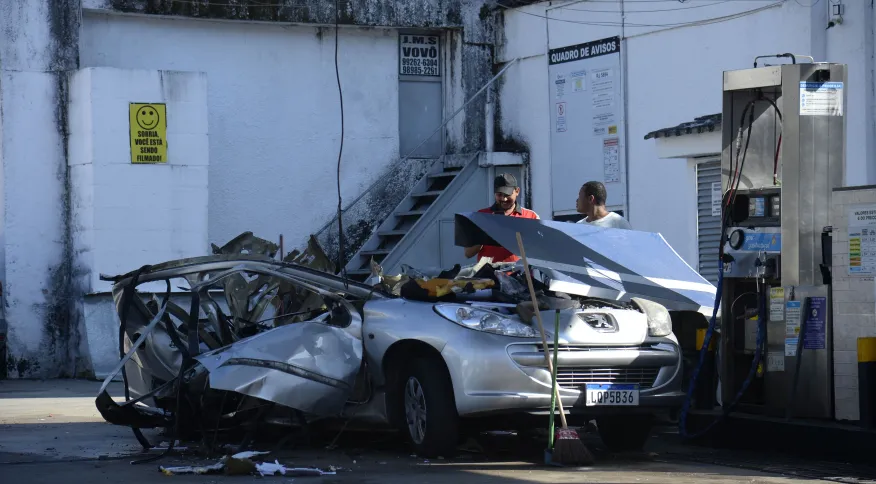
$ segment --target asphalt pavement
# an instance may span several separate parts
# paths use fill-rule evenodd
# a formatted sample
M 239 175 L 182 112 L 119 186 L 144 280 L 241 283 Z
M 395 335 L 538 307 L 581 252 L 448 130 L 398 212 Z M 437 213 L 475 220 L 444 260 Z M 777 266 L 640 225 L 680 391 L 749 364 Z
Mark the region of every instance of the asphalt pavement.
M 597 436 L 585 437 L 597 459 L 595 466 L 582 468 L 548 468 L 542 465 L 538 448 L 510 436 L 484 437 L 480 451 L 464 453 L 455 459 L 428 460 L 413 455 L 394 435 L 348 432 L 332 450 L 320 447 L 273 450 L 268 446 L 256 449 L 272 452 L 256 459 L 292 467 L 316 467 L 331 473 L 320 477 L 193 475 L 163 475 L 158 466 L 214 465 L 218 459 L 183 452 L 170 454 L 155 462 L 133 465 L 132 461 L 154 454 L 144 454 L 130 430 L 104 422 L 93 404 L 100 382 L 68 380 L 36 381 L 6 380 L 0 383 L 0 482 L 61 484 L 81 482 L 94 483 L 107 482 L 133 484 L 161 481 L 180 483 L 268 482 L 287 483 L 408 483 L 412 482 L 469 484 L 502 482 L 506 484 L 550 482 L 563 483 L 764 483 L 815 482 L 876 483 L 867 478 L 876 474 L 869 469 L 839 462 L 817 462 L 792 456 L 707 449 L 682 445 L 669 429 L 663 429 L 650 441 L 646 452 L 629 455 L 611 455 L 602 450 Z M 153 442 L 161 442 L 161 436 L 152 431 L 146 435 Z M 116 386 L 111 393 L 120 395 L 120 387 Z

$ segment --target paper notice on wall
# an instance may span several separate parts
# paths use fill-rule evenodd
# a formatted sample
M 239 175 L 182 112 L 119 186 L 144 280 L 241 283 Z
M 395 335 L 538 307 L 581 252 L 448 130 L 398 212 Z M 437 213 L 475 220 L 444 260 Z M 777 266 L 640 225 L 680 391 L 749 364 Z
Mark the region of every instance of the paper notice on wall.
M 784 295 L 784 288 L 780 287 L 770 288 L 770 298 L 769 309 L 770 307 L 769 321 L 774 322 L 784 321 L 784 310 L 785 306 Z
M 556 99 L 562 99 L 565 94 L 566 82 L 566 76 L 563 74 L 558 74 L 554 82 L 555 83 Z
M 619 138 L 608 138 L 603 140 L 603 153 L 604 175 L 604 183 L 620 182 L 619 144 Z
M 591 71 L 591 76 L 592 88 L 594 92 L 603 91 L 614 91 L 614 71 L 612 67 L 596 69 Z
M 615 112 L 615 97 L 614 74 L 612 68 L 604 68 L 591 71 L 592 93 L 592 108 L 594 113 L 611 112 Z
M 722 182 L 713 182 L 711 186 L 711 215 L 714 216 L 720 217 L 722 212 L 722 202 L 723 198 L 722 189 Z
M 572 72 L 571 74 L 572 88 L 573 92 L 583 92 L 586 88 L 586 72 L 582 70 L 583 71 Z
M 785 356 L 789 356 L 792 357 L 796 356 L 797 352 L 798 338 L 794 337 L 795 338 L 791 338 L 785 337 Z
M 592 96 L 592 105 L 594 112 L 601 112 L 611 110 L 614 108 L 615 102 L 615 95 L 613 91 L 604 91 L 602 92 L 594 92 Z
M 600 113 L 592 115 L 593 136 L 603 137 L 607 135 L 616 134 L 617 127 L 615 119 L 616 119 L 615 115 L 612 111 L 607 113 Z
M 831 116 L 843 116 L 843 82 L 800 82 L 800 115 Z
M 767 357 L 767 372 L 776 372 L 785 371 L 785 354 L 781 352 L 768 352 Z
M 849 266 L 848 270 L 849 276 L 868 276 L 876 273 L 876 204 L 861 204 L 848 207 Z
M 566 121 L 566 102 L 556 103 L 557 114 L 556 119 L 556 132 L 564 132 L 567 130 Z

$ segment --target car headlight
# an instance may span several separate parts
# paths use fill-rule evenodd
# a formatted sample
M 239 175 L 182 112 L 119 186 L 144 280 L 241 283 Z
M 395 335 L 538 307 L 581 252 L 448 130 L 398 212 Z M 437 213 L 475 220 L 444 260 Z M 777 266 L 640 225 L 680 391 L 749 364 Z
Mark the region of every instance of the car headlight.
M 672 331 L 672 323 L 670 315 L 668 311 L 663 305 L 647 300 L 639 298 L 633 298 L 632 300 L 644 313 L 647 317 L 648 327 L 648 335 L 654 337 L 659 337 L 668 336 Z
M 474 308 L 466 306 L 447 304 L 435 305 L 435 311 L 443 317 L 462 326 L 472 329 L 506 336 L 519 337 L 534 337 L 538 335 L 532 327 L 519 321 L 515 321 L 502 314 L 479 308 Z

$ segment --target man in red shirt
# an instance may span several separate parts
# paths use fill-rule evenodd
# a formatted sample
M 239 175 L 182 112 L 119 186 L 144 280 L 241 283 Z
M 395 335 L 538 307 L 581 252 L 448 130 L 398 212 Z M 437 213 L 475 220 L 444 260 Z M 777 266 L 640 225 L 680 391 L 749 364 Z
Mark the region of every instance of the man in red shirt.
M 491 213 L 499 215 L 532 219 L 540 219 L 534 211 L 521 207 L 517 201 L 520 191 L 516 178 L 507 172 L 497 176 L 494 180 L 495 205 L 477 211 L 483 213 Z M 465 248 L 465 257 L 470 258 L 476 255 L 478 261 L 485 257 L 492 258 L 492 263 L 515 262 L 520 259 L 503 247 L 478 245 Z

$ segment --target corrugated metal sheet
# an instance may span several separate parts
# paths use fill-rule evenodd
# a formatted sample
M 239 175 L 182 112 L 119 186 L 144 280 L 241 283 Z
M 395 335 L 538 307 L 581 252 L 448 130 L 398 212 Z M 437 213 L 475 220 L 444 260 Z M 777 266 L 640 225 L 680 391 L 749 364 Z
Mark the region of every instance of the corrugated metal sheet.
M 712 183 L 721 183 L 720 166 L 720 158 L 703 162 L 697 164 L 698 221 L 698 228 L 697 232 L 699 255 L 699 273 L 713 284 L 717 285 L 718 273 L 718 267 L 717 263 L 720 234 L 720 216 L 712 216 Z

